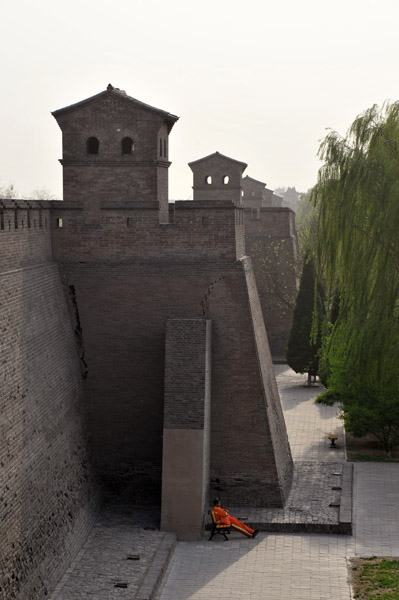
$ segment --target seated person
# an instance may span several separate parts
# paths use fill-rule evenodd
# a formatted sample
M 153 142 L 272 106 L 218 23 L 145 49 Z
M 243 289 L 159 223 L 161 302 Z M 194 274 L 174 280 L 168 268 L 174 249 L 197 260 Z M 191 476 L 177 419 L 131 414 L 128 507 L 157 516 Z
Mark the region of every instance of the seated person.
M 213 518 L 217 526 L 219 525 L 230 526 L 232 527 L 247 537 L 251 538 L 255 538 L 259 531 L 260 530 L 254 530 L 249 527 L 240 521 L 229 515 L 229 511 L 221 506 L 221 502 L 219 498 L 214 499 L 214 507 L 212 511 Z

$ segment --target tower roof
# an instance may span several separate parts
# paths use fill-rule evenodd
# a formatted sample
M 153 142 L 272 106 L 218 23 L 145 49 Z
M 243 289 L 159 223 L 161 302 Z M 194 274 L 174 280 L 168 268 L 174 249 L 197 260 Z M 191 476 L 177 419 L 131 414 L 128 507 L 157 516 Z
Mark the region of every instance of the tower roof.
M 256 184 L 262 185 L 264 188 L 266 185 L 266 183 L 262 181 L 256 179 L 247 175 L 243 178 L 243 181 L 250 181 L 255 183 Z
M 90 104 L 93 104 L 108 96 L 114 97 L 123 102 L 126 102 L 142 110 L 154 113 L 164 118 L 164 121 L 168 128 L 169 133 L 179 117 L 168 112 L 149 105 L 138 100 L 130 96 L 124 91 L 109 84 L 105 90 L 95 95 L 81 101 L 57 110 L 53 111 L 52 114 L 57 120 L 57 117 L 79 109 Z
M 237 164 L 242 166 L 242 171 L 243 171 L 249 166 L 245 163 L 229 157 L 220 153 L 217 151 L 213 153 L 197 160 L 189 163 L 188 164 L 188 165 L 191 169 L 193 165 L 197 165 L 199 163 L 207 161 L 215 158 L 218 157 Z

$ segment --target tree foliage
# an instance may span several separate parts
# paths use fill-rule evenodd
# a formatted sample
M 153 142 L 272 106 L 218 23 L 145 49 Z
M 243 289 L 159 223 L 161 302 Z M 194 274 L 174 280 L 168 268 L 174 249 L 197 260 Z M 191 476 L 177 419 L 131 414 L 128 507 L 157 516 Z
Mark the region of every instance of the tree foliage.
M 330 132 L 321 145 L 320 154 L 324 164 L 319 173 L 318 182 L 312 191 L 312 200 L 319 214 L 316 247 L 318 273 L 326 279 L 330 310 L 338 293 L 339 311 L 335 316 L 335 323 L 330 325 L 323 346 L 323 360 L 328 363 L 330 387 L 344 395 L 344 415 L 350 430 L 360 432 L 355 423 L 360 420 L 360 410 L 374 410 L 375 416 L 388 396 L 390 404 L 399 402 L 399 102 L 386 104 L 380 109 L 375 105 L 357 118 L 350 128 L 346 137 L 341 137 L 334 131 Z M 369 432 L 376 434 L 375 425 L 369 428 Z M 390 419 L 396 410 L 388 410 Z M 363 422 L 372 422 L 370 415 Z M 395 436 L 391 433 L 392 444 Z
M 18 194 L 13 184 L 9 184 L 11 185 L 5 186 L 0 185 L 0 199 L 13 199 L 18 197 Z
M 310 377 L 317 375 L 318 371 L 319 357 L 319 352 L 321 344 L 321 330 L 317 331 L 316 335 L 312 335 L 313 325 L 314 301 L 315 279 L 315 268 L 313 259 L 305 257 L 298 293 L 293 314 L 293 319 L 287 345 L 286 356 L 287 362 L 294 371 L 300 373 L 308 373 L 310 383 Z M 324 311 L 324 292 L 321 285 L 318 283 L 316 293 L 318 311 L 321 315 Z
M 6 186 L 0 184 L 0 199 L 17 199 L 15 198 L 23 199 L 27 199 L 50 200 L 55 199 L 55 195 L 46 187 L 38 188 L 34 189 L 28 196 L 24 195 L 20 195 L 17 190 L 13 184 L 10 184 Z
M 317 228 L 318 216 L 318 209 L 311 200 L 312 189 L 301 195 L 296 212 L 296 227 L 298 239 L 299 250 L 302 257 L 303 258 L 310 253 L 312 253 L 314 247 Z

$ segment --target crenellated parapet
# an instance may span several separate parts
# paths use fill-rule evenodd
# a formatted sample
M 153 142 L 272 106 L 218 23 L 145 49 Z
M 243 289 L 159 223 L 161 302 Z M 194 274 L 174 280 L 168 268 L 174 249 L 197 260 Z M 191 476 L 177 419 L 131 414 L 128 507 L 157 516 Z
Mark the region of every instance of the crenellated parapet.
M 52 205 L 52 201 L 13 199 L 0 199 L 0 230 L 10 230 L 38 228 L 45 228 L 50 225 L 49 211 Z
M 47 262 L 52 260 L 51 227 L 51 220 L 53 201 L 45 201 L 14 199 L 0 199 L 0 243 L 1 247 L 0 258 L 0 270 L 5 271 Z

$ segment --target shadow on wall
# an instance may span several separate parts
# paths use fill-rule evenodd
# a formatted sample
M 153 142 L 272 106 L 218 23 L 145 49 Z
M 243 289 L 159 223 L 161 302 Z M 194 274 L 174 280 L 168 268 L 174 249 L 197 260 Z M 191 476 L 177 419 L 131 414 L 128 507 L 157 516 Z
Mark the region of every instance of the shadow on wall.
M 83 395 L 77 355 L 57 266 L 49 263 L 0 274 L 0 305 L 7 305 L 9 310 L 0 314 L 3 332 L 1 342 L 6 362 L 4 371 L 6 375 L 1 393 L 2 487 L 3 492 L 0 501 L 0 532 L 2 563 L 1 586 L 6 598 L 22 600 L 41 600 L 53 587 L 84 540 L 97 514 L 99 500 L 88 463 Z

